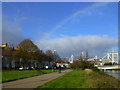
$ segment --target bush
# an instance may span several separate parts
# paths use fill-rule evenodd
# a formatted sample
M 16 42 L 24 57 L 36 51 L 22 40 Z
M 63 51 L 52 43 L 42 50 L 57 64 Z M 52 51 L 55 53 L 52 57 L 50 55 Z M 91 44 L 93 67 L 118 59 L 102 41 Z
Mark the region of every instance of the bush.
M 88 68 L 93 70 L 96 71 L 100 71 L 95 67 L 94 66 L 94 65 L 88 61 L 86 61 L 80 60 L 82 61 L 78 60 L 76 61 L 75 61 L 71 64 L 69 65 L 73 68 L 76 69 L 80 69 L 85 70 L 83 69 L 88 69 Z
M 112 65 L 111 61 L 110 63 L 106 63 L 103 65 L 107 66 L 111 66 Z

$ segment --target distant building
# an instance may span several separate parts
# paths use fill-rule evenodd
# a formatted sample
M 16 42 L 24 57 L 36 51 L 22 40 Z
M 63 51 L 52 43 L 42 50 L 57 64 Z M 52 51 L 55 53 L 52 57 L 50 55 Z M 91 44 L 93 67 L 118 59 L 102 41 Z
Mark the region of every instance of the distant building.
M 94 58 L 94 66 L 102 66 L 103 65 L 101 59 Z
M 107 59 L 110 59 L 112 63 L 115 63 L 113 62 L 118 63 L 119 58 L 118 57 L 118 52 L 113 51 L 107 54 Z
M 114 63 L 112 64 L 117 63 L 118 65 L 119 61 L 118 63 L 119 59 L 118 56 L 118 52 L 113 51 L 108 53 L 101 59 L 94 59 L 94 65 L 97 66 L 102 66 L 106 63 Z
M 94 58 L 90 58 L 86 61 L 94 61 Z
M 2 45 L 3 49 L 5 47 L 7 47 L 7 43 L 2 43 Z
M 100 61 L 100 59 L 94 59 L 94 62 Z
M 69 67 L 69 62 L 61 61 L 58 61 L 57 60 L 56 65 L 58 68 L 60 64 L 61 67 Z
M 99 58 L 98 60 L 97 56 L 96 56 L 92 58 L 87 58 L 89 59 L 86 61 L 91 61 L 95 62 L 97 59 L 99 62 Z

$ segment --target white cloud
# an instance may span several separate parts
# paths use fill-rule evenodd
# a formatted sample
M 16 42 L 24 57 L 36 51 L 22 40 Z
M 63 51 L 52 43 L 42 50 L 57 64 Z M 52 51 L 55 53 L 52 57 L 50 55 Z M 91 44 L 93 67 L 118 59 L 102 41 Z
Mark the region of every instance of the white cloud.
M 85 50 L 88 49 L 90 56 L 96 56 L 94 55 L 102 56 L 102 55 L 113 47 L 117 47 L 117 43 L 118 43 L 117 39 L 108 37 L 109 36 L 101 36 L 90 35 L 86 36 L 81 36 L 71 37 L 65 36 L 58 38 L 50 40 L 37 41 L 36 43 L 39 47 L 40 49 L 45 50 L 49 49 L 54 50 L 56 50 L 60 55 L 61 56 L 66 57 L 67 55 L 67 57 L 71 55 L 71 54 L 76 55 L 80 55 L 81 51 L 81 50 Z

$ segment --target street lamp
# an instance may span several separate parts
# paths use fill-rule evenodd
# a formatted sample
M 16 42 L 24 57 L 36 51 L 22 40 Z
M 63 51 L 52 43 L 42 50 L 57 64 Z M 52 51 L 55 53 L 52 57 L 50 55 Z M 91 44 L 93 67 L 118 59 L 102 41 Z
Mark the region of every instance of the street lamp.
M 54 50 L 54 63 L 55 61 L 55 51 L 57 50 Z

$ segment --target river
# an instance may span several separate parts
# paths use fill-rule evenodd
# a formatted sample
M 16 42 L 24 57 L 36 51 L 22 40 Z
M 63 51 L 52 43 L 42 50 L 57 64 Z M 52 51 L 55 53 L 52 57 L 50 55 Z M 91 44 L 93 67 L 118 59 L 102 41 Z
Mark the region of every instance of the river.
M 114 77 L 119 80 L 120 80 L 120 71 L 112 70 L 106 70 L 106 73 Z

